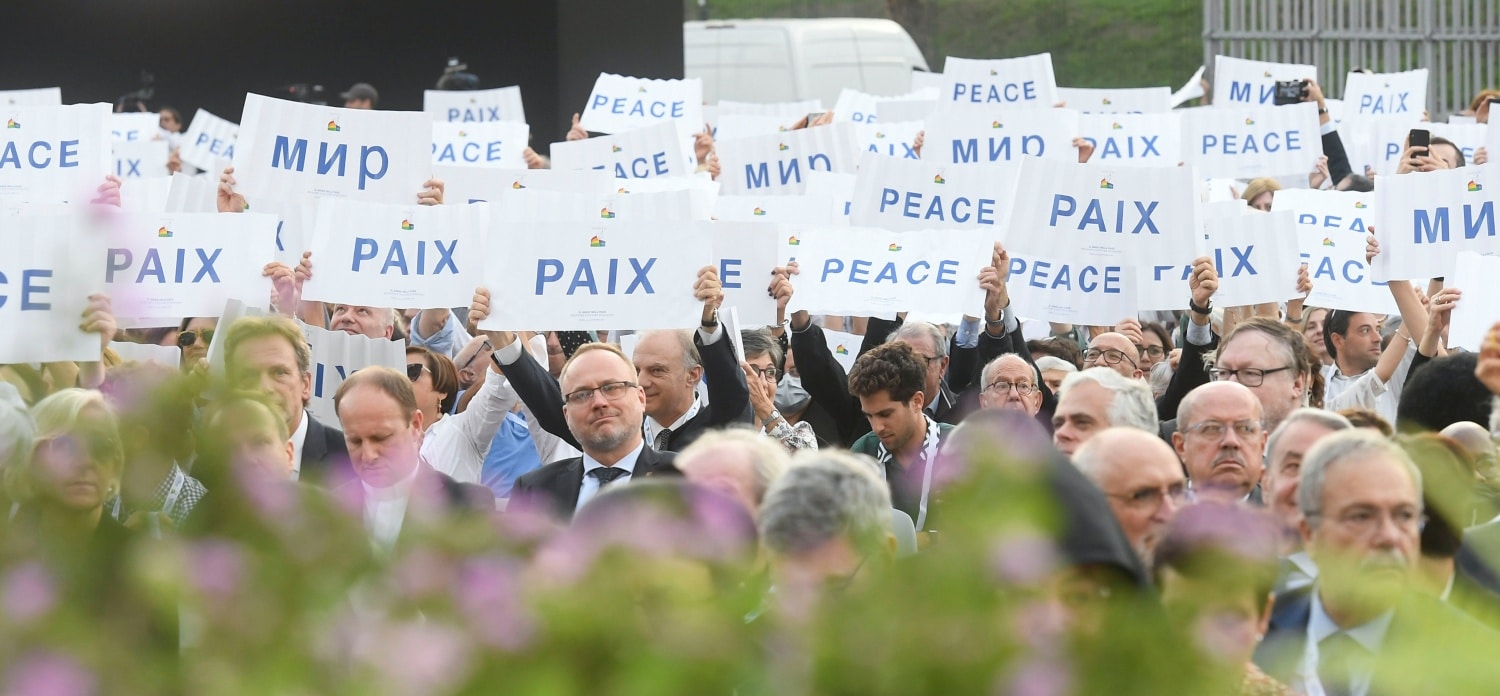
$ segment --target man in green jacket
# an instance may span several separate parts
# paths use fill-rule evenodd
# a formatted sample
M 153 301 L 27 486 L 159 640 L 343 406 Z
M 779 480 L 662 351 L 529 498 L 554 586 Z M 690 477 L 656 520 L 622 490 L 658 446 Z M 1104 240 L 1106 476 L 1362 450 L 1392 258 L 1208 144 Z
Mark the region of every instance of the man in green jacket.
M 943 439 L 954 426 L 935 422 L 924 411 L 925 360 L 909 345 L 898 341 L 877 346 L 859 357 L 848 375 L 849 392 L 859 399 L 862 412 L 871 426 L 871 432 L 858 439 L 850 448 L 853 452 L 873 457 L 881 464 L 884 476 L 889 486 L 894 507 L 910 515 L 919 532 L 928 531 L 933 474 L 931 468 Z

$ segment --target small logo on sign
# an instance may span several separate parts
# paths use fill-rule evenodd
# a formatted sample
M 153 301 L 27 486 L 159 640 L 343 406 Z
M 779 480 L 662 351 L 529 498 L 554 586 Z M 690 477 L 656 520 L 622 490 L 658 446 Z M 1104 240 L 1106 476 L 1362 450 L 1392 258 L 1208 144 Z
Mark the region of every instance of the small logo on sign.
M 462 130 L 461 130 L 459 131 L 458 132 L 458 137 L 464 138 L 467 137 L 467 132 Z
M 839 355 L 848 355 L 848 349 L 842 344 L 838 344 L 836 347 L 834 352 Z
M 341 131 L 341 127 L 334 120 L 330 120 L 327 125 L 327 130 L 331 132 L 336 132 Z
M 414 230 L 414 224 L 407 219 L 403 219 L 401 223 L 401 229 L 404 231 L 409 231 Z
M 613 153 L 617 153 L 621 152 L 621 148 L 620 147 L 616 145 L 612 145 L 611 148 L 611 152 Z
M 794 235 L 788 238 L 787 244 L 790 246 L 795 246 L 800 245 L 800 240 Z
M 778 146 L 778 150 L 781 151 L 786 151 L 789 149 L 787 145 L 783 143 L 779 143 Z
M 1102 104 L 1105 105 L 1110 105 L 1112 104 L 1111 100 L 1106 97 L 1102 99 Z
M 590 241 L 590 248 L 600 248 L 606 246 L 606 242 L 597 236 L 593 236 Z
M 1118 130 L 1122 129 L 1122 125 L 1117 122 L 1113 122 L 1111 128 L 1113 130 Z
M 1106 178 L 1101 179 L 1100 188 L 1103 189 L 1113 189 L 1115 185 Z
M 1002 124 L 999 120 L 994 120 L 991 125 L 992 129 L 997 129 L 1002 128 Z
M 1470 180 L 1467 185 L 1467 191 L 1472 192 L 1477 192 L 1483 190 L 1483 186 L 1477 182 Z
M 946 180 L 940 175 L 935 175 L 934 180 L 934 184 L 945 184 Z
M 1326 247 L 1335 247 L 1335 243 L 1329 238 L 1325 237 L 1322 241 L 1322 245 Z
M 515 181 L 513 181 L 512 188 L 516 190 L 521 190 L 527 187 L 518 180 Z
M 767 213 L 762 208 L 758 207 L 753 209 L 753 216 L 763 216 Z
M 1357 202 L 1354 204 L 1354 208 L 1359 209 L 1364 209 L 1368 207 L 1367 205 L 1362 202 Z
M 615 218 L 615 213 L 611 211 L 606 207 L 602 209 L 600 217 L 604 219 L 611 219 Z
M 891 243 L 888 248 L 888 251 L 893 252 L 897 252 L 901 251 L 903 247 L 895 243 Z
M 617 193 L 622 194 L 626 194 L 630 193 L 628 189 L 624 187 L 620 187 L 622 188 L 617 189 Z
M 159 228 L 158 233 L 157 232 L 159 238 L 171 238 L 174 234 L 166 227 L 164 226 Z
M 1250 126 L 1255 124 L 1255 121 L 1251 118 L 1247 117 L 1245 120 L 1245 125 Z
M 6 125 L 6 129 L 18 129 L 21 127 L 20 123 L 16 121 L 12 118 L 7 120 Z

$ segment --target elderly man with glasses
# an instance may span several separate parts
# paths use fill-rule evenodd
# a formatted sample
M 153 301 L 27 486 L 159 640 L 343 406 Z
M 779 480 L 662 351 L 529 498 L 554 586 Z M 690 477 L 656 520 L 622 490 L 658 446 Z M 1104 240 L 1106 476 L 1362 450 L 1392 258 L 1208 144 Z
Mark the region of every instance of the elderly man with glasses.
M 1023 412 L 1030 416 L 1036 416 L 1041 407 L 1043 395 L 1039 387 L 1038 371 L 1021 356 L 1011 353 L 998 357 L 985 367 L 980 402 L 981 407 L 987 409 L 993 408 Z
M 1267 437 L 1261 404 L 1248 387 L 1235 382 L 1219 381 L 1198 387 L 1183 398 L 1179 412 L 1179 429 L 1171 438 L 1198 498 L 1224 502 L 1245 501 L 1258 506 L 1263 505 L 1259 486 L 1264 471 L 1263 456 Z
M 1151 433 L 1128 427 L 1112 427 L 1097 433 L 1074 453 L 1072 461 L 1104 494 L 1114 515 L 1132 546 L 1145 563 L 1151 564 L 1156 547 L 1178 510 L 1188 502 L 1187 480 L 1173 450 Z

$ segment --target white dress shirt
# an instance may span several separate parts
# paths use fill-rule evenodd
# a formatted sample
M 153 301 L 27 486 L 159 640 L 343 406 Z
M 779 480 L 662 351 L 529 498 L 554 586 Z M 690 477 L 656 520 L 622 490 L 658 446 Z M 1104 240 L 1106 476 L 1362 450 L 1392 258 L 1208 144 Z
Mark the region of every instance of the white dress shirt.
M 300 467 L 311 416 L 309 412 L 304 410 L 298 426 L 289 439 L 293 446 L 290 480 L 294 482 L 298 481 L 300 476 Z
M 483 464 L 490 445 L 505 416 L 517 404 L 518 396 L 505 378 L 493 369 L 486 369 L 484 382 L 465 410 L 458 414 L 443 417 L 425 429 L 420 450 L 420 457 L 436 470 L 448 475 L 458 482 L 481 484 Z
M 1344 375 L 1335 365 L 1326 378 L 1324 408 L 1330 412 L 1353 407 L 1364 408 L 1374 411 L 1392 426 L 1396 425 L 1397 410 L 1406 377 L 1416 352 L 1415 344 L 1408 340 L 1405 354 L 1389 380 L 1383 383 L 1373 368 L 1355 376 Z
M 408 476 L 388 488 L 374 488 L 361 481 L 364 494 L 364 506 L 363 517 L 366 529 L 377 552 L 388 552 L 393 549 L 400 532 L 407 509 L 413 483 L 417 474 L 421 470 L 419 465 Z
M 674 432 L 698 414 L 703 406 L 703 401 L 695 395 L 695 399 L 686 411 L 670 425 L 664 426 L 652 417 L 648 416 L 643 421 L 643 433 L 647 443 L 655 447 L 656 438 L 663 429 L 670 429 Z M 711 332 L 701 327 L 697 330 L 703 346 L 709 346 L 714 344 L 726 334 L 722 324 L 717 324 Z
M 580 509 L 600 491 L 600 480 L 591 476 L 588 472 L 605 467 L 586 453 L 582 455 L 584 467 L 584 473 L 575 512 Z M 644 441 L 613 465 L 616 468 L 625 470 L 627 473 L 614 480 L 610 485 L 618 486 L 631 480 L 638 458 L 645 446 Z
M 1350 683 L 1350 696 L 1368 696 L 1374 667 L 1394 613 L 1393 609 L 1362 625 L 1346 630 L 1340 628 L 1326 613 L 1321 602 L 1318 589 L 1314 589 L 1311 598 L 1312 602 L 1307 632 L 1307 644 L 1304 651 L 1303 660 L 1294 683 L 1290 685 L 1307 696 L 1324 696 L 1325 692 L 1318 676 L 1319 652 L 1319 643 L 1331 635 L 1343 631 L 1369 653 L 1368 668 L 1355 673 Z

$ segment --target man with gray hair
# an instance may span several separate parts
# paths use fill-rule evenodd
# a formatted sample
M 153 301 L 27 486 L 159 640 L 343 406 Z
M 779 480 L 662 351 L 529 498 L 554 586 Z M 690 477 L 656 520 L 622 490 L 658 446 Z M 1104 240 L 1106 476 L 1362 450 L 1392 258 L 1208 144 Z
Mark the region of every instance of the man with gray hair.
M 851 584 L 866 565 L 884 565 L 894 558 L 896 540 L 890 530 L 892 505 L 887 485 L 878 478 L 870 464 L 856 455 L 835 451 L 803 452 L 794 457 L 792 466 L 770 486 L 762 503 L 758 520 L 759 533 L 770 557 L 770 566 L 777 597 L 784 606 L 805 607 L 831 584 Z
M 744 504 L 752 517 L 756 515 L 770 485 L 784 473 L 790 464 L 790 455 L 776 441 L 748 429 L 737 428 L 708 432 L 696 440 L 675 458 L 674 464 L 688 480 L 723 493 Z
M 1054 443 L 1060 451 L 1070 456 L 1085 442 L 1096 433 L 1110 427 L 1130 427 L 1156 434 L 1158 427 L 1155 403 L 1150 390 L 1144 381 L 1126 377 L 1107 367 L 1094 367 L 1067 376 L 1062 383 L 1053 419 L 1054 431 Z
M 1021 412 L 1034 417 L 1040 411 L 1043 395 L 1038 380 L 1038 371 L 1019 354 L 1007 353 L 993 360 L 983 368 L 980 398 L 981 408 L 996 408 Z
M 1301 693 L 1349 694 L 1412 693 L 1419 684 L 1423 693 L 1474 693 L 1488 690 L 1495 668 L 1465 660 L 1463 669 L 1414 669 L 1412 649 L 1427 655 L 1453 655 L 1490 650 L 1495 636 L 1476 622 L 1436 598 L 1411 590 L 1411 579 L 1418 558 L 1423 517 L 1422 477 L 1402 448 L 1376 433 L 1352 428 L 1325 437 L 1309 450 L 1301 467 L 1297 501 L 1303 519 L 1299 527 L 1305 544 L 1321 571 L 1314 586 L 1277 595 L 1268 631 L 1254 656 L 1255 664 Z
M 1310 585 L 1317 576 L 1317 567 L 1302 547 L 1300 529 L 1302 517 L 1297 501 L 1301 467 L 1307 452 L 1319 441 L 1335 433 L 1353 428 L 1348 419 L 1336 413 L 1312 408 L 1300 408 L 1289 413 L 1268 437 L 1266 451 L 1266 464 L 1263 485 L 1263 496 L 1282 528 L 1280 552 L 1284 559 L 1276 586 L 1278 591 L 1298 589 Z

